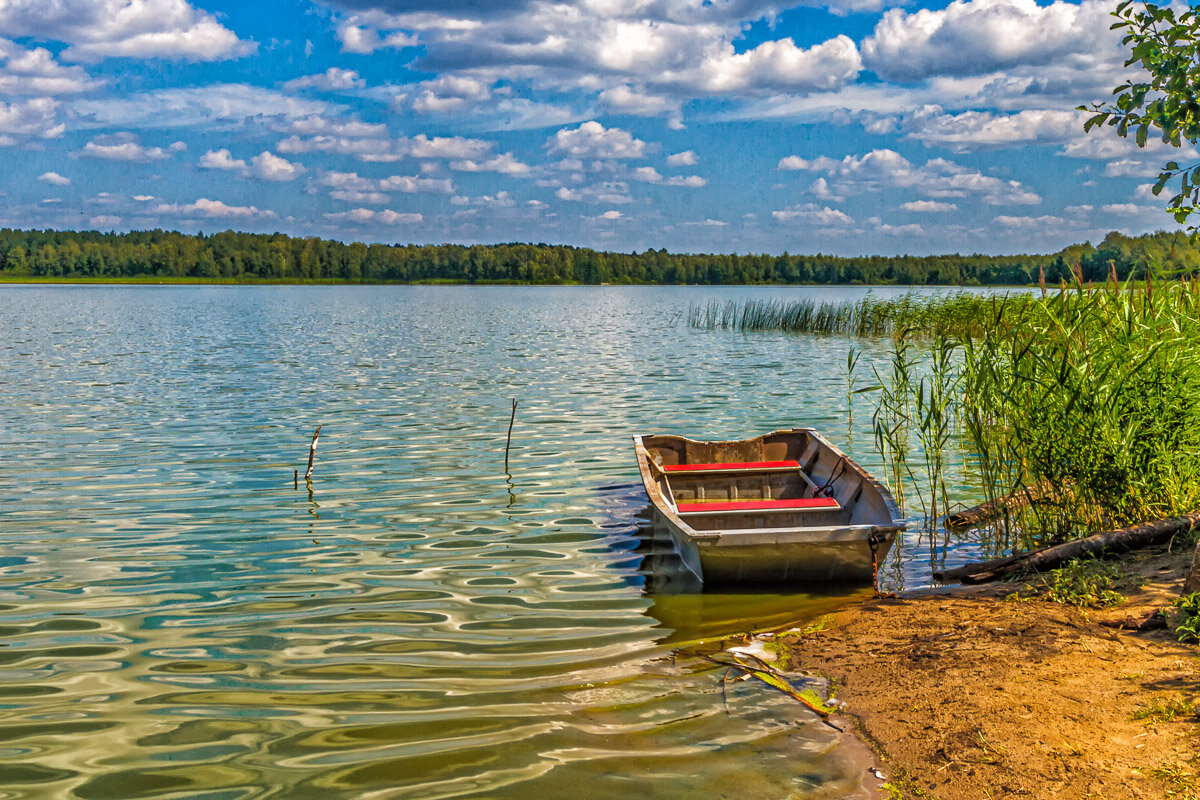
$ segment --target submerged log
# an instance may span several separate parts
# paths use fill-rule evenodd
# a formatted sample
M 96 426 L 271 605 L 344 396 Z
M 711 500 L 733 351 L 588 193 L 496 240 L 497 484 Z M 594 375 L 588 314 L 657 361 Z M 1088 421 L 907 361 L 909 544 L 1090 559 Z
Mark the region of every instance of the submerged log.
M 999 498 L 965 509 L 946 518 L 947 528 L 956 529 L 978 527 L 1007 513 L 1011 513 L 1051 496 L 1054 492 L 1053 486 L 1047 481 L 1043 481 L 1033 486 L 1021 488 Z
M 1017 573 L 1046 571 L 1076 558 L 1124 552 L 1164 542 L 1178 533 L 1188 531 L 1200 524 L 1200 511 L 1178 516 L 1142 523 L 1121 529 L 1099 533 L 1089 537 L 1004 558 L 966 565 L 955 569 L 934 572 L 934 579 L 945 583 L 957 581 L 968 584 L 986 583 L 1008 577 Z

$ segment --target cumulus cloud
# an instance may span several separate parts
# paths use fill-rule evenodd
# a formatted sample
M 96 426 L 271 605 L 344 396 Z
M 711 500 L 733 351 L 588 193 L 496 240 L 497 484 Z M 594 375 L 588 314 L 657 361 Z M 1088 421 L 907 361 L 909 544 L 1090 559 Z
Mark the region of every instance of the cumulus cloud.
M 218 150 L 210 150 L 200 157 L 197 165 L 206 169 L 247 171 L 247 162 L 240 159 L 233 159 L 230 150 L 223 148 Z
M 512 176 L 528 176 L 532 170 L 528 165 L 518 160 L 510 153 L 504 153 L 482 162 L 478 162 L 470 159 L 451 161 L 449 165 L 452 170 L 467 172 L 494 172 Z
M 810 203 L 790 207 L 772 212 L 772 216 L 778 221 L 783 222 L 801 221 L 806 223 L 825 228 L 849 227 L 855 224 L 853 218 L 844 212 L 827 206 L 822 207 Z
M 911 201 L 904 203 L 900 206 L 901 210 L 919 213 L 946 213 L 954 211 L 958 208 L 956 204 L 936 201 L 921 200 L 919 201 Z
M 100 88 L 102 82 L 91 78 L 85 70 L 78 66 L 65 66 L 57 62 L 52 54 L 45 48 L 27 49 L 10 40 L 0 37 L 0 95 L 37 95 L 42 97 L 69 94 L 75 94 Z
M 356 224 L 382 224 L 386 225 L 415 224 L 422 222 L 424 218 L 422 214 L 409 212 L 398 212 L 390 209 L 376 210 L 365 208 L 357 208 L 350 211 L 324 214 L 325 218 L 333 222 L 344 222 Z
M 1041 203 L 1041 197 L 1017 181 L 999 179 L 962 166 L 945 159 L 932 159 L 919 166 L 910 162 L 898 153 L 888 149 L 878 149 L 861 156 L 848 155 L 839 161 L 825 157 L 809 160 L 796 156 L 787 157 L 780 162 L 780 168 L 823 172 L 835 180 L 836 192 L 847 195 L 893 188 L 905 189 L 938 199 L 978 196 L 983 202 L 994 205 Z
M 269 217 L 276 216 L 274 212 L 267 210 L 261 210 L 255 206 L 232 206 L 218 200 L 213 200 L 206 198 L 200 198 L 193 203 L 181 205 L 177 204 L 160 204 L 153 209 L 156 213 L 186 217 L 199 216 L 211 218 L 236 218 L 245 219 Z
M 1011 114 L 971 111 L 946 115 L 939 106 L 928 106 L 902 120 L 902 126 L 909 138 L 916 139 L 929 146 L 942 146 L 959 153 L 981 150 L 1025 146 L 1033 144 L 1066 142 L 1080 139 L 1087 114 L 1075 111 L 1030 109 Z
M 200 11 L 184 0 L 66 0 L 60 3 L 41 0 L 1 0 L 0 5 L 0 29 L 12 36 L 67 42 L 70 46 L 60 55 L 70 61 L 92 62 L 111 57 L 183 59 L 201 61 L 210 61 L 246 55 L 255 49 L 255 44 L 242 41 L 207 12 Z
M 622 159 L 637 159 L 644 158 L 648 147 L 647 143 L 634 137 L 627 131 L 617 128 L 607 128 L 595 121 L 588 121 L 573 129 L 561 129 L 547 141 L 546 148 L 550 154 L 560 154 L 577 158 Z
M 962 76 L 982 75 L 1017 66 L 1046 64 L 1073 56 L 1089 60 L 1100 56 L 1110 60 L 1119 57 L 1119 35 L 1109 31 L 1111 6 L 1101 0 L 1085 0 L 1078 4 L 1059 0 L 1043 7 L 1034 0 L 955 0 L 942 10 L 921 9 L 911 13 L 897 7 L 887 11 L 861 47 L 864 64 L 885 80 L 913 82 L 938 75 Z
M 7 103 L 0 100 L 0 134 L 10 135 L 9 144 L 16 143 L 10 136 L 30 137 L 44 139 L 57 138 L 65 132 L 65 125 L 60 120 L 60 103 L 52 98 L 34 98 L 26 100 Z
M 63 176 L 56 172 L 50 171 L 52 172 L 46 172 L 39 176 L 38 180 L 51 185 L 60 186 L 70 185 L 72 181 L 68 178 Z
M 335 67 L 330 67 L 323 73 L 296 78 L 284 84 L 284 88 L 290 91 L 306 88 L 313 88 L 328 91 L 347 91 L 361 89 L 366 86 L 366 81 L 360 78 L 357 71 Z
M 621 181 L 606 181 L 595 184 L 576 188 L 572 187 L 560 187 L 556 192 L 556 197 L 561 200 L 573 202 L 584 202 L 596 204 L 631 204 L 633 200 L 629 193 L 628 183 Z
M 380 178 L 371 178 L 363 177 L 354 172 L 343 172 L 331 171 L 323 174 L 318 181 L 320 185 L 339 191 L 375 192 L 428 193 L 453 194 L 454 190 L 453 184 L 450 180 L 397 175 Z
M 414 92 L 397 95 L 393 101 L 394 105 L 401 106 L 407 103 L 417 113 L 440 113 L 456 111 L 470 105 L 481 103 L 491 98 L 492 94 L 490 82 L 467 76 L 446 75 L 439 78 L 422 82 L 415 87 Z
M 291 162 L 268 151 L 264 151 L 250 160 L 249 171 L 254 176 L 267 181 L 282 182 L 294 180 L 306 171 L 303 165 L 296 162 Z
M 160 147 L 145 147 L 134 133 L 127 132 L 114 134 L 98 136 L 86 143 L 83 149 L 78 152 L 81 156 L 108 160 L 145 163 L 169 159 L 173 154 L 187 149 L 183 141 L 176 141 L 166 148 Z
M 698 158 L 695 152 L 691 150 L 681 152 L 672 154 L 667 157 L 666 161 L 669 166 L 691 166 L 698 163 Z

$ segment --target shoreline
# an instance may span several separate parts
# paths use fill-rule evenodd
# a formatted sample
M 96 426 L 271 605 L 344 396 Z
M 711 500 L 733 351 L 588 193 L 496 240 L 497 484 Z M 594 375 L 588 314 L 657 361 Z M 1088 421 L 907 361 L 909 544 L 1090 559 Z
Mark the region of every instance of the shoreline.
M 1113 627 L 1145 619 L 1177 597 L 1192 556 L 1190 547 L 1154 548 L 1118 560 L 1126 602 L 1111 608 L 1081 609 L 1044 600 L 1028 583 L 913 591 L 897 598 L 873 598 L 830 615 L 806 630 L 776 634 L 772 649 L 781 654 L 779 665 L 789 671 L 816 673 L 834 680 L 848 732 L 872 749 L 885 780 L 880 797 L 955 800 L 959 798 L 1197 798 L 1200 788 L 1200 649 L 1176 642 L 1173 628 L 1139 632 Z

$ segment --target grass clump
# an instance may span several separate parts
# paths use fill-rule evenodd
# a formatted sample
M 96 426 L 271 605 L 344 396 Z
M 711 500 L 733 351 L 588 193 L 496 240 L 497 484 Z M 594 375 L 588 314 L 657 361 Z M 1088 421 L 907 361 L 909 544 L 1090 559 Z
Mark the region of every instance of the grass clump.
M 1062 567 L 1051 571 L 1043 580 L 1047 598 L 1054 602 L 1069 606 L 1094 608 L 1115 606 L 1125 601 L 1125 597 L 1115 589 L 1120 576 L 1118 569 L 1113 565 L 1100 560 L 1074 560 Z
M 1161 781 L 1166 787 L 1166 797 L 1175 800 L 1200 800 L 1200 789 L 1197 785 L 1196 776 L 1185 768 L 1177 764 L 1164 763 L 1150 771 L 1151 776 Z
M 1179 613 L 1176 629 L 1178 641 L 1185 643 L 1200 643 L 1200 593 L 1193 593 L 1177 599 L 1175 603 Z
M 1160 722 L 1172 722 L 1177 719 L 1196 716 L 1197 710 L 1196 705 L 1180 697 L 1176 697 L 1165 700 L 1156 698 L 1152 703 L 1134 712 L 1133 719 Z

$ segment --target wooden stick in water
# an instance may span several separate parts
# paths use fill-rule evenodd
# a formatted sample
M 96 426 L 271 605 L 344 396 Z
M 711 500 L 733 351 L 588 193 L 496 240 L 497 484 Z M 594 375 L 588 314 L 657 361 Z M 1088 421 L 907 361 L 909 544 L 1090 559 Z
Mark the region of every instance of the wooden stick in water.
M 315 455 L 319 436 L 322 426 L 318 425 L 311 442 L 306 475 L 306 480 L 309 480 L 313 471 Z
M 511 439 L 513 427 L 515 420 L 515 415 L 518 404 L 518 400 L 512 399 L 512 411 L 510 419 L 510 423 L 507 436 L 505 452 L 505 473 L 509 474 L 509 455 L 511 444 Z

